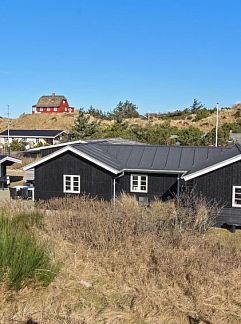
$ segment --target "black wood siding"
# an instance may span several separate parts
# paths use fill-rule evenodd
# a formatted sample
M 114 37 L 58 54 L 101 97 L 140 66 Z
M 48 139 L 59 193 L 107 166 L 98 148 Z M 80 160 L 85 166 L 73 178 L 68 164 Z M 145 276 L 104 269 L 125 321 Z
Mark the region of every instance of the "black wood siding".
M 0 163 L 1 173 L 0 174 L 2 177 L 6 175 L 6 165 L 2 163 L 1 165 Z
M 225 207 L 220 214 L 217 219 L 217 225 L 220 226 L 224 224 L 236 224 L 241 225 L 241 208 L 232 207 L 232 194 L 233 186 L 241 186 L 241 161 L 240 161 L 214 171 L 189 181 L 187 181 L 186 185 L 193 188 L 195 193 L 201 194 L 205 197 L 210 200 L 216 200 L 221 206 Z
M 120 178 L 115 181 L 117 181 L 116 186 L 116 191 L 117 195 L 124 192 L 134 195 L 137 197 L 148 197 L 149 200 L 152 200 L 156 198 L 160 199 L 165 200 L 172 198 L 177 192 L 177 174 L 157 174 L 151 173 L 153 174 L 142 173 L 148 176 L 148 193 L 138 193 L 130 192 L 130 178 L 131 174 L 141 174 L 139 173 L 125 173 L 125 175 Z
M 232 187 L 241 185 L 241 162 L 237 162 L 232 164 L 209 173 L 194 179 L 193 180 L 193 184 L 195 191 L 201 193 L 205 196 L 210 199 L 214 199 L 227 207 L 232 207 Z
M 113 194 L 113 183 L 112 176 L 106 171 L 70 152 L 67 152 L 40 165 L 35 168 L 35 196 L 36 200 L 41 199 L 48 199 L 54 197 L 62 197 L 66 195 L 63 191 L 63 174 L 72 175 L 80 175 L 80 188 L 81 194 L 86 194 L 95 197 L 106 199 L 111 199 Z

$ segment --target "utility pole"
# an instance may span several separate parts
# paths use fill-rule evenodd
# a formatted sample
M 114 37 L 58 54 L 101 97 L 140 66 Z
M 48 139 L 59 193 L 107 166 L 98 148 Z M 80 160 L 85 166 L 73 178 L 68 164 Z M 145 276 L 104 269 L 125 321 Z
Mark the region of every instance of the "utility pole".
M 10 154 L 10 139 L 9 137 L 10 133 L 10 128 L 9 130 L 10 126 L 9 115 L 10 117 L 9 103 L 7 106 L 7 140 L 8 154 Z
M 218 144 L 218 129 L 219 115 L 219 103 L 217 103 L 216 106 L 216 128 L 215 141 L 215 145 L 217 148 Z

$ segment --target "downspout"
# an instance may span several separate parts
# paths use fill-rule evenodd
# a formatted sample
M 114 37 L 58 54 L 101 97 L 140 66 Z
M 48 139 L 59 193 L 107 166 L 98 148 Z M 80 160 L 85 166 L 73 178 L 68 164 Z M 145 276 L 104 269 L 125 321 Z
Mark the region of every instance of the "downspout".
M 113 181 L 113 203 L 115 207 L 116 197 L 116 178 L 114 178 Z
M 177 200 L 179 200 L 180 194 L 180 176 L 178 173 L 177 180 Z

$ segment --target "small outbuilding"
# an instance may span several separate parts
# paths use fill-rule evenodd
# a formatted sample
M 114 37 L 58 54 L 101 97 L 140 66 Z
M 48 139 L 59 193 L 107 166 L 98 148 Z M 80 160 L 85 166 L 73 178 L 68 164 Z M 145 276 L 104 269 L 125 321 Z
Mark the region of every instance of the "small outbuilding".
M 0 155 L 0 189 L 8 188 L 6 187 L 8 186 L 10 181 L 8 176 L 7 175 L 7 166 L 10 166 L 15 163 L 21 163 L 21 160 L 16 158 L 4 155 Z

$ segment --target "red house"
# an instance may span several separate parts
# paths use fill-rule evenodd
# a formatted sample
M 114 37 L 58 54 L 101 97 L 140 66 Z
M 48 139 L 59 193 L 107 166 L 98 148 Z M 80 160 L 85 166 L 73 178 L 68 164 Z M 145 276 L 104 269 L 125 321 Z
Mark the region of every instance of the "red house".
M 47 96 L 41 96 L 37 103 L 37 104 L 32 106 L 32 114 L 41 113 L 62 113 L 67 112 L 71 113 L 75 111 L 75 108 L 69 106 L 68 102 L 65 96 L 59 95 L 55 95 L 55 93 L 51 94 L 53 95 Z

